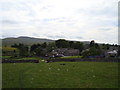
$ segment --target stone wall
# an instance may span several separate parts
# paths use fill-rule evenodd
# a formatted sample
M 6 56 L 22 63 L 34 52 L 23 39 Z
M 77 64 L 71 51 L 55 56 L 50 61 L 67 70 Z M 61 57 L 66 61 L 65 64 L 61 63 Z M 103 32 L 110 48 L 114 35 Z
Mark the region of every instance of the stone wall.
M 2 63 L 39 63 L 39 60 L 2 60 Z
M 68 62 L 75 62 L 84 61 L 88 61 L 101 62 L 120 62 L 120 58 L 86 58 L 82 59 L 78 58 L 73 59 L 75 58 L 71 59 L 67 59 L 63 58 L 65 59 L 61 58 L 54 58 L 50 59 L 47 59 L 47 62 L 59 62 L 63 61 Z

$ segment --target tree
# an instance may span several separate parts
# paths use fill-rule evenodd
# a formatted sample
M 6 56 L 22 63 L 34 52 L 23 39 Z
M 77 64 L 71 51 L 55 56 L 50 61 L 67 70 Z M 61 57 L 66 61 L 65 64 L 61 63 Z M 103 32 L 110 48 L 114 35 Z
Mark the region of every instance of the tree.
M 41 45 L 42 48 L 46 48 L 47 47 L 47 43 L 45 42 L 42 44 Z
M 13 47 L 20 49 L 19 50 L 19 56 L 25 57 L 23 56 L 28 56 L 28 46 L 21 43 L 18 44 L 20 45 L 15 44 L 10 46 Z
M 102 49 L 107 50 L 111 47 L 110 46 L 109 44 L 102 44 Z
M 72 47 L 75 49 L 79 49 L 80 53 L 82 51 L 84 47 L 83 45 L 84 44 L 80 42 L 76 42 L 72 44 L 74 45 Z
M 14 45 L 11 45 L 11 47 L 18 48 L 20 46 L 15 43 Z
M 91 41 L 89 46 L 91 47 L 89 48 L 93 48 L 100 49 L 100 47 L 97 43 L 96 44 L 94 40 Z
M 105 45 L 107 50 L 109 50 L 110 46 L 111 45 L 107 44 Z
M 34 50 L 34 54 L 37 56 L 41 56 L 40 55 L 42 51 L 42 49 L 43 48 L 39 47 Z
M 63 39 L 58 39 L 60 40 L 55 41 L 56 46 L 59 48 L 68 48 L 69 46 L 69 42 L 67 40 Z
M 31 55 L 40 56 L 45 56 L 45 55 L 47 52 L 47 48 L 48 46 L 46 42 L 45 42 L 41 44 L 33 44 L 30 49 L 30 51 Z
M 47 50 L 47 52 L 51 52 L 53 50 L 57 48 L 55 43 L 53 42 L 52 42 L 48 44 L 46 48 Z
M 90 47 L 94 47 L 95 43 L 95 41 L 93 39 L 90 43 Z
M 20 56 L 25 57 L 23 56 L 28 56 L 28 46 L 27 46 L 23 44 L 19 44 L 19 48 L 18 48 L 20 52 Z
M 42 46 L 41 48 L 41 44 L 34 44 L 30 47 L 30 51 L 31 55 L 39 55 L 39 51 L 40 53 Z
M 96 44 L 94 40 L 92 40 L 89 45 L 91 47 L 82 53 L 82 54 L 84 57 L 91 56 L 100 55 L 101 54 L 101 50 L 99 45 L 97 43 Z
M 101 54 L 101 50 L 99 49 L 97 49 L 93 47 L 91 48 L 90 49 L 83 52 L 82 55 L 83 57 L 92 56 L 100 55 Z
M 74 41 L 69 41 L 69 45 L 71 49 L 72 47 L 73 49 Z
M 33 51 L 36 51 L 34 50 L 42 45 L 39 44 L 33 44 L 30 49 L 31 54 Z

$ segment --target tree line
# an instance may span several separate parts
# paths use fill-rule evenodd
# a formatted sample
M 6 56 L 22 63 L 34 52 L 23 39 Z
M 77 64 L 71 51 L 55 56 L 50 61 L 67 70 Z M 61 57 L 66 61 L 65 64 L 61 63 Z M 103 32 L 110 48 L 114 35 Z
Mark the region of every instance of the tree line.
M 19 56 L 23 57 L 28 56 L 45 56 L 46 54 L 47 53 L 48 53 L 55 49 L 60 48 L 69 48 L 78 49 L 80 51 L 80 55 L 87 56 L 96 55 L 100 55 L 102 52 L 102 50 L 107 50 L 111 47 L 113 46 L 114 47 L 118 47 L 118 45 L 102 44 L 100 45 L 94 42 L 96 41 L 92 40 L 89 44 L 85 44 L 81 42 L 77 41 L 69 41 L 64 39 L 61 39 L 57 40 L 55 42 L 47 43 L 46 42 L 39 44 L 34 44 L 30 46 L 25 45 L 20 43 L 21 44 L 15 44 L 10 47 L 18 48 L 19 50 Z M 120 51 L 117 52 L 120 54 Z

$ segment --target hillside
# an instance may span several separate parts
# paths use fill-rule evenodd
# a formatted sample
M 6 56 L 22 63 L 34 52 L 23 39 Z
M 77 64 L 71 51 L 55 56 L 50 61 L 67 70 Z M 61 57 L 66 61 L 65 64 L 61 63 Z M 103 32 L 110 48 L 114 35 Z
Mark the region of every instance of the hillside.
M 56 40 L 46 39 L 40 38 L 26 37 L 20 36 L 22 37 L 13 38 L 15 37 L 6 38 L 2 39 L 2 44 L 3 46 L 7 45 L 5 46 L 10 46 L 14 44 L 15 42 L 17 44 L 22 43 L 26 45 L 30 45 L 35 44 L 47 42 L 50 43 L 48 42 L 53 42 Z M 80 41 L 83 42 L 84 44 L 88 44 L 91 42 L 87 41 Z M 68 41 L 70 41 L 69 39 Z M 76 42 L 76 41 L 75 40 L 75 42 Z
M 17 44 L 22 43 L 26 45 L 30 45 L 40 43 L 49 42 L 53 42 L 55 40 L 45 39 L 39 38 L 25 37 L 20 37 L 16 38 L 8 38 L 2 39 L 2 45 L 5 46 L 5 45 L 8 46 L 13 45 L 15 42 Z

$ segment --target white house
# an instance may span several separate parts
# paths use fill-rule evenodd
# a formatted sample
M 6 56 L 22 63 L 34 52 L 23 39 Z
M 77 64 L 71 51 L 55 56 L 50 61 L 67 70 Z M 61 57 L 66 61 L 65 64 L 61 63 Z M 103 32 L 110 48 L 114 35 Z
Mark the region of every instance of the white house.
M 116 57 L 117 55 L 117 50 L 111 50 L 113 51 L 108 51 L 107 54 L 108 57 Z

